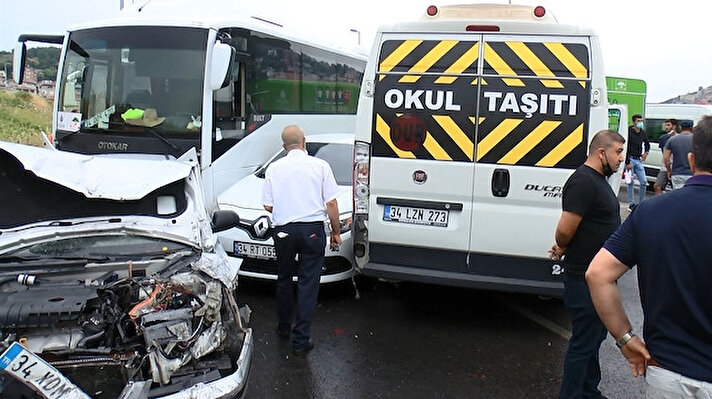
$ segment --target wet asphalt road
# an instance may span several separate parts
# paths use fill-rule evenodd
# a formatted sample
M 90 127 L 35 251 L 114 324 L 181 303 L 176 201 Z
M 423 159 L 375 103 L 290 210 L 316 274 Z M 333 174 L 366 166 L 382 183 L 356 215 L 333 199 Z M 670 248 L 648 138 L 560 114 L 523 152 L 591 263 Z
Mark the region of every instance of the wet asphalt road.
M 322 286 L 311 337 L 316 346 L 305 358 L 293 357 L 289 342 L 277 337 L 274 283 L 247 279 L 241 280 L 238 295 L 239 302 L 248 304 L 253 311 L 251 323 L 255 336 L 255 347 L 250 379 L 245 395 L 249 398 L 556 398 L 561 380 L 562 364 L 570 331 L 569 316 L 561 300 L 532 296 L 429 285 L 380 281 L 358 277 L 359 299 L 350 281 Z M 602 382 L 599 389 L 609 398 L 644 398 L 645 381 L 632 377 L 629 367 L 609 336 L 601 348 Z M 634 268 L 619 281 L 621 294 L 635 331 L 641 332 L 642 322 Z M 622 187 L 620 198 L 625 198 L 626 192 Z
M 559 299 L 544 300 L 535 296 L 498 293 L 428 285 L 389 282 L 359 279 L 360 299 L 355 299 L 353 287 L 349 284 L 337 284 L 322 287 L 311 337 L 317 346 L 304 358 L 291 356 L 289 342 L 276 337 L 274 284 L 250 280 L 240 281 L 240 302 L 249 304 L 253 311 L 251 324 L 255 334 L 255 349 L 251 374 L 246 398 L 551 398 L 557 396 L 570 325 L 567 311 Z M 610 398 L 638 398 L 643 396 L 644 382 L 633 378 L 625 361 L 608 337 L 601 351 L 603 373 L 602 392 Z M 624 276 L 620 283 L 627 307 L 636 307 L 637 293 L 634 274 Z M 636 329 L 640 332 L 640 321 L 634 321 Z

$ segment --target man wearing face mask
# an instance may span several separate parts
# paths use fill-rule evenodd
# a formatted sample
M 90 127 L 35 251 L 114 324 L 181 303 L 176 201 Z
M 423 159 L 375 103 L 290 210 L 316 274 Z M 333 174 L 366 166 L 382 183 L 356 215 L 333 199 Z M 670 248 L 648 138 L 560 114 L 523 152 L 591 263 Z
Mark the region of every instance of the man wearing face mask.
M 598 388 L 601 377 L 598 354 L 599 348 L 606 335 L 606 330 L 595 311 L 584 276 L 588 265 L 607 239 L 620 224 L 620 207 L 617 197 L 606 180 L 618 169 L 623 160 L 624 138 L 618 133 L 608 130 L 597 132 L 591 141 L 587 158 L 584 164 L 577 168 L 564 185 L 562 193 L 562 213 L 555 232 L 555 243 L 549 251 L 553 260 L 562 260 L 565 268 L 564 279 L 565 288 L 564 301 L 570 313 L 572 322 L 572 334 L 564 361 L 564 369 L 559 398 L 603 398 Z
M 650 145 L 646 133 L 643 129 L 644 125 L 643 118 L 640 114 L 633 114 L 632 119 L 633 125 L 629 127 L 628 136 L 628 144 L 626 154 L 626 173 L 633 173 L 640 183 L 639 194 L 639 203 L 645 199 L 645 194 L 647 182 L 643 163 L 647 157 L 650 149 Z M 632 211 L 636 205 L 634 202 L 634 178 L 628 185 L 627 189 L 628 193 L 629 211 Z

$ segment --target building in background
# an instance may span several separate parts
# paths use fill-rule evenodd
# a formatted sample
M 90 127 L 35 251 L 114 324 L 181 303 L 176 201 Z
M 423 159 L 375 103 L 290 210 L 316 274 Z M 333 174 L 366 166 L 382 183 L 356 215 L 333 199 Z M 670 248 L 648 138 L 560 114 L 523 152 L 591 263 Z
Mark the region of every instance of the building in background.
M 38 95 L 43 98 L 47 99 L 52 100 L 54 99 L 56 83 L 50 80 L 42 80 L 38 85 Z

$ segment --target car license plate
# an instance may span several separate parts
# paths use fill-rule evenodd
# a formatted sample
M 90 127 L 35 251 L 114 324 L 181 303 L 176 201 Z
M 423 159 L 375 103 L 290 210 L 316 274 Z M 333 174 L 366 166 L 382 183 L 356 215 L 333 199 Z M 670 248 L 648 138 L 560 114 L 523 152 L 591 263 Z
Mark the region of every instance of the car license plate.
M 276 260 L 276 254 L 275 247 L 271 245 L 254 244 L 250 243 L 234 241 L 234 253 L 238 256 L 250 258 L 265 259 L 272 260 Z
M 449 217 L 449 210 L 438 210 L 415 207 L 407 207 L 391 205 L 385 205 L 384 209 L 383 220 L 395 222 L 445 227 L 448 225 Z
M 2 369 L 28 386 L 33 388 L 47 398 L 52 399 L 90 399 L 90 397 L 79 389 L 57 370 L 38 356 L 26 349 L 15 341 L 0 357 L 0 369 Z

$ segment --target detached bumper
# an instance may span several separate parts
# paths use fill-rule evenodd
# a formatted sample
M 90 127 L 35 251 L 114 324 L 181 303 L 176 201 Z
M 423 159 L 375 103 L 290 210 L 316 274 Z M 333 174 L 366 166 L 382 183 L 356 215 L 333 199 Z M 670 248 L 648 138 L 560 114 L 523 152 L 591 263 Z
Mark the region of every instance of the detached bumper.
M 241 397 L 246 386 L 250 370 L 254 347 L 252 328 L 246 329 L 245 338 L 240 355 L 236 363 L 237 370 L 229 376 L 207 383 L 200 383 L 177 393 L 163 397 L 165 399 L 227 399 L 237 397 Z

